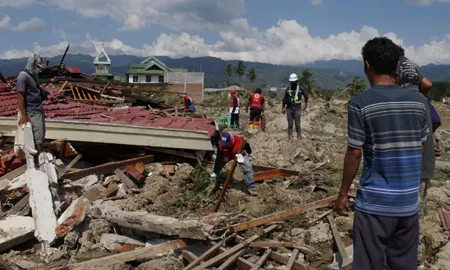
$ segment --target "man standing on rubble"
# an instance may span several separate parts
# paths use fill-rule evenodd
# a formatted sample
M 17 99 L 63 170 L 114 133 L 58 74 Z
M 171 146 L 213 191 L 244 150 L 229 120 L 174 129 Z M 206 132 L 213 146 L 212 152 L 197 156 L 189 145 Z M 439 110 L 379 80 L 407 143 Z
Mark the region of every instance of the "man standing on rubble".
M 46 129 L 45 124 L 45 119 L 43 101 L 47 98 L 48 92 L 40 86 L 38 74 L 43 66 L 42 58 L 38 54 L 34 54 L 29 57 L 27 64 L 24 71 L 20 72 L 17 78 L 17 82 L 16 84 L 20 119 L 18 124 L 21 125 L 30 122 L 32 127 L 32 131 L 35 143 L 36 150 L 38 151 L 37 156 L 43 151 L 43 144 L 44 142 Z
M 293 73 L 289 76 L 290 86 L 286 88 L 285 94 L 283 99 L 282 108 L 282 113 L 287 113 L 288 129 L 288 140 L 292 142 L 293 124 L 294 121 L 297 134 L 297 138 L 301 140 L 301 112 L 302 108 L 301 103 L 302 95 L 305 100 L 305 104 L 303 110 L 306 110 L 308 101 L 308 94 L 298 82 L 298 78 L 297 74 Z
M 249 125 L 249 129 L 259 129 L 260 125 L 261 118 L 264 113 L 264 98 L 262 94 L 262 90 L 259 88 L 255 90 L 255 91 L 249 98 L 249 102 L 247 110 L 250 110 Z
M 229 114 L 231 118 L 230 126 L 236 129 L 239 129 L 240 125 L 239 123 L 240 107 L 240 102 L 238 97 L 237 96 L 237 91 L 234 89 L 232 89 L 231 92 L 231 98 L 229 110 Z
M 233 135 L 229 132 L 220 132 L 216 130 L 214 134 L 212 135 L 211 140 L 212 145 L 217 148 L 217 153 L 216 158 L 213 169 L 213 175 L 219 175 L 222 170 L 227 163 L 233 159 L 237 158 L 237 162 L 243 173 L 245 182 L 247 186 L 248 193 L 253 196 L 257 195 L 255 189 L 254 174 L 251 161 L 252 161 L 252 150 L 249 143 L 240 136 Z
M 423 146 L 430 132 L 427 120 L 425 98 L 418 92 L 402 88 L 397 85 L 397 68 L 399 59 L 403 54 L 403 50 L 389 39 L 384 37 L 369 40 L 362 49 L 365 72 L 372 88 L 352 98 L 348 104 L 348 146 L 345 157 L 342 183 L 335 207 L 338 215 L 349 215 L 345 208 L 348 199 L 347 195 L 358 170 L 363 150 L 364 150 L 364 165 L 356 197 L 353 234 L 354 256 L 353 269 L 384 269 L 385 258 L 390 269 L 417 269 L 417 255 L 419 232 L 419 221 L 418 216 L 419 206 L 418 197 L 421 175 Z

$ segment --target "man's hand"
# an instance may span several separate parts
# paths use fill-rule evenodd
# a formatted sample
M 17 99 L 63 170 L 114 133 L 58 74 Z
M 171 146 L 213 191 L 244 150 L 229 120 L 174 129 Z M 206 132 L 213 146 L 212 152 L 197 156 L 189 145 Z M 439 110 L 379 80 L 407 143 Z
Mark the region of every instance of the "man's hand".
M 349 214 L 349 213 L 346 209 L 346 205 L 348 201 L 348 197 L 345 193 L 345 195 L 339 194 L 334 207 L 337 214 L 341 216 L 348 216 Z
M 435 156 L 438 157 L 441 155 L 441 150 L 439 146 L 439 144 L 434 144 L 434 146 Z
M 19 121 L 19 125 L 22 125 L 28 122 L 29 122 L 29 118 L 27 114 L 23 115 L 22 115 Z
M 282 111 L 282 113 L 285 114 L 286 112 L 286 110 L 283 106 Z

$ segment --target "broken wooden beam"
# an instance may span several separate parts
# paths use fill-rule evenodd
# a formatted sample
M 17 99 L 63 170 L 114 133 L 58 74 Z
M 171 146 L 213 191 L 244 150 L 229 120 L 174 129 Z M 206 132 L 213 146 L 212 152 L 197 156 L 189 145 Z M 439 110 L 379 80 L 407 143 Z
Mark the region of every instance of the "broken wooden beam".
M 60 269 L 76 270 L 97 269 L 111 269 L 115 266 L 120 265 L 127 262 L 134 261 L 144 261 L 149 260 L 167 255 L 171 251 L 182 248 L 187 246 L 187 243 L 181 240 L 175 240 L 171 241 L 146 248 L 136 249 L 132 251 L 126 252 L 91 260 L 69 265 L 65 267 L 57 268 Z
M 236 262 L 239 257 L 245 253 L 245 248 L 239 251 L 235 254 L 231 256 L 223 263 L 216 269 L 218 270 L 224 270 L 228 269 Z
M 443 208 L 439 208 L 438 210 L 439 216 L 441 220 L 444 231 L 450 231 L 450 213 L 446 211 Z
M 142 163 L 147 164 L 152 162 L 155 156 L 152 155 L 149 155 L 136 158 L 115 162 L 111 162 L 100 165 L 95 167 L 82 170 L 65 174 L 64 178 L 71 180 L 77 180 L 86 176 L 94 174 L 100 175 L 101 174 L 113 174 L 116 169 L 124 169 L 128 165 L 133 165 L 141 162 Z
M 352 260 L 348 255 L 345 248 L 336 225 L 332 214 L 331 214 L 327 216 L 336 245 L 342 258 L 342 268 L 346 267 L 352 263 Z
M 63 176 L 81 159 L 82 155 L 80 154 L 78 155 L 59 173 L 57 178 L 59 179 Z
M 118 208 L 114 206 L 106 204 L 96 206 L 97 213 L 101 213 L 102 217 L 119 226 L 127 228 L 131 228 L 143 231 L 156 233 L 171 236 L 178 236 L 182 238 L 202 240 L 207 240 L 207 232 L 211 229 L 211 225 L 206 224 L 196 219 L 180 220 L 172 217 L 160 216 L 144 212 L 132 212 L 122 211 Z
M 333 195 L 335 196 L 328 197 L 324 199 L 310 203 L 284 211 L 271 214 L 258 218 L 251 220 L 247 222 L 233 225 L 232 228 L 234 232 L 237 232 L 260 226 L 269 223 L 282 220 L 289 217 L 303 213 L 320 208 L 327 206 L 332 202 L 337 199 L 337 195 Z
M 297 171 L 282 169 L 276 169 L 274 170 L 264 171 L 255 173 L 254 176 L 254 180 L 257 181 L 262 181 L 271 179 L 277 177 L 288 177 L 295 176 L 299 175 L 299 172 Z
M 26 164 L 21 166 L 15 169 L 0 177 L 0 181 L 5 179 L 10 180 L 11 180 L 17 177 L 26 172 L 27 168 Z
M 271 259 L 276 261 L 282 264 L 288 264 L 289 260 L 289 257 L 287 257 L 281 254 L 282 253 L 272 252 L 270 256 Z M 302 264 L 297 261 L 294 261 L 293 268 L 293 269 L 298 270 L 310 270 L 310 267 Z
M 200 270 L 217 265 L 218 264 L 222 261 L 227 259 L 232 256 L 246 247 L 252 242 L 260 238 L 262 236 L 257 234 L 243 241 L 243 242 L 236 245 L 230 249 L 223 253 L 222 253 L 215 257 L 214 257 L 193 269 L 196 270 Z M 277 225 L 273 225 L 263 231 L 263 235 L 268 233 L 272 231 L 277 228 Z
M 269 258 L 272 252 L 272 250 L 271 249 L 267 249 L 263 255 L 260 258 L 257 262 L 255 266 L 250 269 L 253 270 L 258 270 L 263 267 L 265 263 Z
M 114 172 L 115 176 L 116 174 L 126 186 L 131 189 L 132 188 L 137 188 L 137 187 L 134 182 L 125 175 L 120 169 L 116 169 Z
M 294 264 L 296 261 L 298 254 L 299 256 L 299 251 L 298 249 L 294 249 L 288 262 L 286 265 L 286 270 L 291 270 L 293 268 Z
M 35 224 L 33 217 L 15 216 L 11 216 L 0 219 L 0 227 L 1 231 L 0 238 L 0 253 L 15 246 L 21 244 L 34 238 Z
M 234 172 L 237 166 L 237 158 L 234 158 L 233 163 L 231 169 L 228 173 L 227 177 L 224 183 L 218 199 L 214 208 L 214 211 L 212 212 L 217 212 L 219 209 L 222 201 L 225 196 L 226 193 L 229 185 L 233 177 Z
M 12 209 L 7 212 L 7 216 L 16 215 L 21 212 L 24 208 L 26 208 L 29 203 L 29 201 L 30 195 L 28 194 L 25 196 L 11 208 Z
M 281 242 L 271 241 L 269 242 L 254 242 L 250 244 L 250 247 L 255 248 L 274 248 L 287 247 L 292 248 L 296 245 L 292 242 Z
M 207 260 L 214 256 L 218 253 L 220 248 L 222 245 L 222 243 L 217 243 L 219 244 L 216 244 L 204 253 L 201 256 L 197 258 L 183 269 L 184 270 L 188 270 L 192 269 L 198 265 L 203 261 Z

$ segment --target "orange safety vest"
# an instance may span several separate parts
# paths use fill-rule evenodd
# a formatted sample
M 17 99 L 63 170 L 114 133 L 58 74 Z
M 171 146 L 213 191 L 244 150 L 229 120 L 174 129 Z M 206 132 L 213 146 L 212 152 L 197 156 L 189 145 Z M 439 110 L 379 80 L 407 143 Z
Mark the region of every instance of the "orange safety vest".
M 263 96 L 261 94 L 257 93 L 253 93 L 251 96 L 250 101 L 250 108 L 258 109 L 262 108 Z

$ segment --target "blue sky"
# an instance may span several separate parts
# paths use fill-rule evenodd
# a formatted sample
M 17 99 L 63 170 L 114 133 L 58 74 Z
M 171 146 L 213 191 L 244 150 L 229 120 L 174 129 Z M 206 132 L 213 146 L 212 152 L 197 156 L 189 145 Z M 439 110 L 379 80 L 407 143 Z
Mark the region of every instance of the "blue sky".
M 333 59 L 358 59 L 361 47 L 367 40 L 376 36 L 385 35 L 406 48 L 408 56 L 422 64 L 433 63 L 450 63 L 450 0 L 285 0 L 274 1 L 264 0 L 14 0 L 0 0 L 0 58 L 6 59 L 26 56 L 34 52 L 47 56 L 60 55 L 69 42 L 73 53 L 84 53 L 94 55 L 104 41 L 108 54 L 131 54 L 144 56 L 152 54 L 175 57 L 192 56 L 214 56 L 226 59 L 239 59 L 282 64 L 294 64 Z

